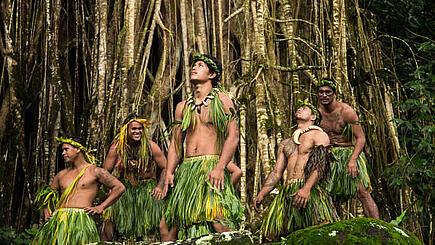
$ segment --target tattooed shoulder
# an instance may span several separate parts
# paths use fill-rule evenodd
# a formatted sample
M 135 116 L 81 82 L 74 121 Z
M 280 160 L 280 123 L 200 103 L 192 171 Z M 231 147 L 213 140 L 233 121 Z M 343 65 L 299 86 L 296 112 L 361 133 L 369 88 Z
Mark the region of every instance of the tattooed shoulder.
M 114 179 L 115 181 L 115 177 L 111 175 L 108 171 L 102 168 L 97 167 L 95 170 L 97 177 L 99 182 L 104 185 L 109 185 Z
M 294 152 L 296 148 L 296 144 L 294 143 L 292 139 L 289 138 L 281 142 L 280 146 L 282 149 L 286 157 L 289 158 Z

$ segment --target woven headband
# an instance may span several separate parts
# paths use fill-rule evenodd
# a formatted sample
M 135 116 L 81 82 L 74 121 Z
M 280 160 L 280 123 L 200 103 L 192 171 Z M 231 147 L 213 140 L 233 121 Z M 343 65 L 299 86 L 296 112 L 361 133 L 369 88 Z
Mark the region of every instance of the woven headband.
M 75 141 L 70 138 L 55 137 L 58 142 L 59 145 L 66 143 L 71 145 L 76 148 L 78 148 L 83 152 L 85 156 L 85 160 L 89 163 L 93 165 L 95 165 L 97 160 L 96 159 L 93 155 L 90 154 L 95 150 L 89 150 L 81 144 L 79 142 Z
M 336 84 L 331 80 L 327 79 L 323 79 L 320 81 L 319 82 L 316 87 L 317 89 L 323 86 L 329 86 L 335 93 L 336 91 Z
M 316 117 L 314 124 L 317 125 L 319 125 L 320 120 L 320 116 L 319 112 L 315 106 L 308 102 L 307 98 L 305 101 L 299 100 L 298 101 L 299 107 L 306 106 L 310 108 L 313 113 Z
M 216 74 L 216 78 L 219 79 L 221 74 L 221 70 L 220 70 L 215 62 L 211 59 L 203 55 L 199 54 L 195 54 L 193 58 L 193 62 L 202 61 L 206 63 Z

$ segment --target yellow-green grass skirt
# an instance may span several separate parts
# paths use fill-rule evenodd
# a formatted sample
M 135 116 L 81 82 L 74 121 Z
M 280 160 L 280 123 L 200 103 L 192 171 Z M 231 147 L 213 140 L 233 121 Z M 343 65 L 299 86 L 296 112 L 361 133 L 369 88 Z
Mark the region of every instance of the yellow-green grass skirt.
M 115 225 L 116 229 L 121 236 L 130 237 L 144 237 L 157 234 L 164 204 L 164 200 L 155 200 L 151 194 L 152 190 L 156 187 L 157 183 L 156 179 L 148 179 L 144 180 L 140 180 L 137 185 L 133 186 L 126 181 L 122 181 L 126 188 L 126 190 L 123 194 L 112 206 L 105 210 L 103 219 L 112 221 Z
M 262 234 L 269 238 L 275 239 L 297 230 L 305 228 L 309 226 L 337 221 L 338 217 L 332 204 L 328 199 L 326 191 L 322 189 L 319 185 L 315 185 L 310 191 L 310 195 L 307 204 L 305 208 L 298 208 L 293 205 L 294 197 L 289 196 L 304 186 L 304 181 L 301 179 L 291 179 L 288 184 L 280 187 L 279 194 L 274 199 L 269 207 L 268 212 L 264 218 L 261 228 Z
M 46 245 L 44 244 L 51 245 L 79 245 L 86 244 L 100 241 L 99 234 L 94 221 L 83 209 L 75 208 L 58 208 L 55 212 L 52 218 L 49 219 L 40 229 L 31 244 Z
M 175 187 L 171 191 L 166 204 L 165 221 L 170 226 L 177 224 L 179 231 L 179 239 L 191 238 L 210 233 L 211 226 L 206 222 L 220 222 L 228 226 L 232 229 L 236 229 L 238 224 L 241 220 L 244 209 L 234 190 L 228 170 L 225 170 L 224 179 L 224 190 L 218 191 L 212 188 L 211 184 L 206 179 L 210 171 L 214 169 L 219 159 L 219 155 L 208 155 L 185 158 L 183 162 L 175 173 L 174 180 Z
M 367 190 L 371 191 L 372 189 L 369 176 L 367 169 L 367 160 L 365 155 L 362 151 L 357 159 L 358 171 L 359 171 L 358 176 L 354 178 L 347 173 L 347 169 L 350 158 L 353 152 L 354 148 L 353 146 L 348 146 L 344 147 L 333 147 L 332 150 L 336 160 L 330 163 L 331 167 L 331 179 L 327 187 L 329 194 L 334 201 L 343 202 L 355 197 L 356 197 L 359 189 L 359 180 L 362 184 Z

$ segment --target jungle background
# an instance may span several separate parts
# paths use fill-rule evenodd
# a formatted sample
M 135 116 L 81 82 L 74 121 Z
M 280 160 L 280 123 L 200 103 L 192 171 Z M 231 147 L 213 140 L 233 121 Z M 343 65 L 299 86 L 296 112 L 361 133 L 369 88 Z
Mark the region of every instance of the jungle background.
M 202 0 L 90 0 L 2 0 L 0 20 L 0 196 L 0 227 L 20 232 L 41 222 L 39 212 L 32 204 L 38 188 L 51 182 L 55 174 L 64 167 L 54 136 L 75 135 L 83 137 L 102 163 L 116 131 L 129 112 L 135 111 L 152 122 L 149 133 L 166 153 L 169 141 L 167 128 L 172 124 L 175 105 L 191 92 L 189 80 L 191 60 L 194 53 L 207 53 L 217 57 L 223 64 L 222 84 L 236 102 L 240 123 L 240 143 L 234 161 L 244 171 L 238 191 L 246 207 L 244 229 L 255 229 L 261 217 L 253 211 L 252 202 L 275 163 L 277 145 L 291 134 L 294 123 L 293 116 L 297 100 L 307 98 L 316 103 L 315 85 L 321 77 L 333 77 L 338 83 L 338 98 L 356 109 L 366 135 L 365 151 L 369 159 L 374 198 L 379 208 L 381 219 L 389 221 L 406 212 L 402 225 L 414 233 L 428 245 L 435 240 L 434 224 L 435 208 L 434 122 L 435 2 L 427 0 Z M 346 217 L 355 217 L 363 215 L 356 199 L 344 204 Z

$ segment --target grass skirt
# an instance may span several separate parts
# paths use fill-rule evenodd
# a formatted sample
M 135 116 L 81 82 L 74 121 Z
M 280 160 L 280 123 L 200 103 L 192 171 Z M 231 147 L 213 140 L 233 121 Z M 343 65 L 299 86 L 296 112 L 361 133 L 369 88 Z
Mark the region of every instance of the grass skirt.
M 120 235 L 125 236 L 143 237 L 156 234 L 158 231 L 159 225 L 162 215 L 162 209 L 164 204 L 164 200 L 156 200 L 152 197 L 151 192 L 157 186 L 157 181 L 153 179 L 140 180 L 137 185 L 133 186 L 125 182 L 122 183 L 126 186 L 126 190 L 123 194 L 112 206 L 105 210 L 104 219 L 112 221 L 115 225 L 116 229 Z
M 228 170 L 225 170 L 224 181 L 224 189 L 219 192 L 215 189 L 213 191 L 210 182 L 206 181 L 209 172 L 214 169 L 219 159 L 219 155 L 209 155 L 207 156 L 201 156 L 186 158 L 176 172 L 174 178 L 175 186 L 171 191 L 166 204 L 165 221 L 170 226 L 176 224 L 179 229 L 179 239 L 190 238 L 209 233 L 211 226 L 206 222 L 220 222 L 230 227 L 230 229 L 238 229 L 236 227 L 241 220 L 244 209 L 240 201 L 236 196 Z M 216 217 L 221 217 L 225 220 L 217 220 Z
M 371 191 L 372 189 L 367 169 L 367 160 L 365 154 L 361 152 L 357 160 L 357 162 L 359 173 L 356 178 L 352 178 L 347 172 L 347 167 L 351 156 L 353 152 L 354 148 L 353 146 L 349 146 L 345 147 L 333 147 L 332 150 L 336 160 L 331 162 L 331 179 L 327 189 L 330 195 L 333 199 L 335 201 L 343 202 L 348 200 L 348 199 L 356 197 L 359 189 L 359 180 L 362 184 L 367 190 Z
M 279 194 L 275 197 L 270 206 L 267 215 L 263 218 L 263 222 L 261 228 L 262 234 L 270 238 L 278 238 L 278 237 L 306 227 L 327 222 L 327 223 L 336 221 L 338 216 L 335 214 L 335 210 L 327 198 L 326 193 L 320 186 L 316 185 L 310 190 L 310 196 L 308 200 L 306 208 L 299 209 L 293 205 L 294 197 L 289 196 L 304 186 L 304 181 L 301 179 L 292 179 L 289 184 L 280 187 Z
M 83 209 L 75 208 L 60 208 L 55 211 L 54 216 L 45 223 L 39 230 L 32 242 L 34 244 L 42 245 L 46 244 L 55 245 L 53 244 L 63 245 L 72 244 L 70 245 L 85 244 L 100 241 L 99 234 L 94 221 Z

